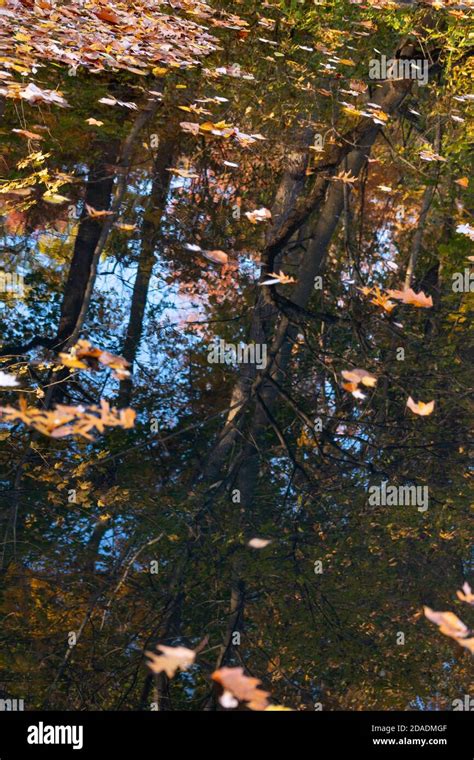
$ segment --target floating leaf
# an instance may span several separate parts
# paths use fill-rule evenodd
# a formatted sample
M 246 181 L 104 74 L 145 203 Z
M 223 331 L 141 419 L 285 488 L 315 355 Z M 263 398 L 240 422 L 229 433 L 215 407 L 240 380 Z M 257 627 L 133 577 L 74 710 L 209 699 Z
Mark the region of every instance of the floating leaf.
M 268 705 L 268 698 L 270 694 L 258 688 L 261 683 L 260 679 L 246 676 L 242 668 L 238 667 L 234 668 L 223 667 L 212 674 L 212 679 L 221 685 L 225 691 L 229 692 L 237 699 L 242 702 L 247 702 L 246 706 L 252 710 L 264 710 Z
M 245 215 L 252 224 L 256 224 L 259 222 L 263 222 L 267 220 L 271 219 L 272 216 L 271 211 L 265 208 L 261 208 L 255 210 L 251 212 L 245 212 Z
M 157 649 L 162 653 L 159 655 L 148 651 L 144 654 L 151 660 L 147 664 L 153 672 L 157 674 L 163 672 L 171 679 L 178 669 L 185 670 L 193 664 L 196 656 L 194 651 L 184 647 L 172 647 L 158 644 Z
M 469 584 L 470 583 L 465 582 L 462 587 L 462 591 L 457 590 L 457 595 L 460 600 L 472 605 L 474 605 L 474 595 Z
M 290 276 L 286 275 L 280 270 L 279 274 L 273 272 L 269 274 L 270 279 L 268 279 L 259 283 L 260 286 L 279 284 L 283 285 L 296 283 L 296 279 Z
M 406 406 L 415 414 L 422 416 L 428 416 L 433 412 L 435 404 L 435 400 L 428 402 L 421 402 L 416 403 L 410 395 L 407 401 Z
M 426 296 L 424 292 L 415 293 L 413 289 L 409 288 L 406 288 L 402 290 L 387 290 L 389 297 L 407 304 L 412 305 L 418 308 L 431 308 L 433 305 L 433 301 L 431 296 Z
M 470 636 L 470 632 L 467 626 L 452 612 L 437 612 L 426 606 L 424 606 L 424 615 L 432 622 L 439 626 L 440 632 L 447 636 L 456 640 L 461 646 L 466 647 L 472 653 L 474 653 L 474 637 Z
M 250 540 L 249 539 L 248 546 L 255 549 L 260 549 L 264 548 L 270 544 L 271 542 L 270 540 L 258 538 L 254 538 Z

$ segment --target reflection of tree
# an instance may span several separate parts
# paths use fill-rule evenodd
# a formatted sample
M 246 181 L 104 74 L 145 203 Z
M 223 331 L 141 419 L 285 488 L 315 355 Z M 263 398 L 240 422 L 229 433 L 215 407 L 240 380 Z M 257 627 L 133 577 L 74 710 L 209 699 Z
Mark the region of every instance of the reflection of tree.
M 51 411 L 57 399 L 86 408 L 103 398 L 137 410 L 136 427 L 102 433 L 93 442 L 26 434 L 22 424 L 3 426 L 2 537 L 3 575 L 2 689 L 32 705 L 74 709 L 222 709 L 213 669 L 234 666 L 261 680 L 276 701 L 300 709 L 404 709 L 417 705 L 447 707 L 467 682 L 467 651 L 432 631 L 422 616 L 422 604 L 441 611 L 469 572 L 466 477 L 470 380 L 467 361 L 469 294 L 453 294 L 448 286 L 452 272 L 463 267 L 469 241 L 453 231 L 469 221 L 467 187 L 455 183 L 469 151 L 462 121 L 450 121 L 450 109 L 465 118 L 465 102 L 453 101 L 452 72 L 439 46 L 462 50 L 459 27 L 435 13 L 436 41 L 419 25 L 424 47 L 447 73 L 423 92 L 409 80 L 366 86 L 363 65 L 374 46 L 385 50 L 398 22 L 391 11 L 350 7 L 343 22 L 333 8 L 326 15 L 301 8 L 280 12 L 275 30 L 260 15 L 257 31 L 213 30 L 230 49 L 217 51 L 198 76 L 176 67 L 142 78 L 135 72 L 77 76 L 59 83 L 57 69 L 45 71 L 44 89 L 60 88 L 71 108 L 25 104 L 26 123 L 18 121 L 15 99 L 5 99 L 5 178 L 19 182 L 18 161 L 33 153 L 33 145 L 10 129 L 43 126 L 41 146 L 51 178 L 61 173 L 84 179 L 55 189 L 77 203 L 85 202 L 78 225 L 65 221 L 65 204 L 49 205 L 38 182 L 37 201 L 25 210 L 25 196 L 7 197 L 6 213 L 23 213 L 25 224 L 7 242 L 13 258 L 23 252 L 28 278 L 51 294 L 51 305 L 28 302 L 9 312 L 2 368 L 18 376 L 29 403 Z M 133 380 L 122 376 L 120 384 L 90 355 L 87 367 L 58 369 L 58 347 L 70 348 L 80 336 L 134 364 Z M 428 514 L 368 504 L 368 487 L 382 483 L 429 486 Z M 213 340 L 266 344 L 270 360 L 266 369 L 208 364 L 208 349 Z M 143 653 L 158 644 L 196 649 L 208 634 L 193 668 L 170 679 L 166 672 L 147 673 Z M 421 402 L 436 400 L 434 412 L 421 418 L 405 407 L 409 395 Z M 404 281 L 424 297 L 394 299 L 392 311 L 382 306 Z M 364 399 L 343 387 L 341 375 L 350 373 L 361 381 Z M 199 252 L 218 250 L 227 255 L 227 265 L 213 264 Z M 251 224 L 245 212 L 270 207 L 273 214 Z M 273 272 L 288 276 L 287 284 L 259 285 Z M 409 41 L 402 42 L 398 55 L 424 57 Z M 110 95 L 139 109 L 96 103 Z M 315 133 L 325 134 L 324 152 L 311 151 Z M 104 126 L 84 129 L 91 115 Z M 267 140 L 234 139 L 261 132 Z M 76 646 L 67 649 L 68 632 L 76 633 Z M 115 223 L 131 223 L 128 236 Z M 14 388 L 4 404 L 17 403 Z M 321 70 L 331 57 L 334 71 Z

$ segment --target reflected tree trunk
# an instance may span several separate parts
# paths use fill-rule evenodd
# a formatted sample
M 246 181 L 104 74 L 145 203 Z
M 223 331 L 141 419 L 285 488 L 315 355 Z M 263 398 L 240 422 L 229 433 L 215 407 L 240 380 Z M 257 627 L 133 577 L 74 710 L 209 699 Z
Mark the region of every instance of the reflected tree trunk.
M 114 182 L 114 175 L 111 168 L 116 162 L 120 147 L 119 142 L 115 140 L 110 140 L 99 145 L 99 154 L 90 168 L 87 180 L 84 202 L 84 207 L 82 211 L 68 276 L 66 280 L 57 337 L 57 341 L 59 345 L 63 344 L 71 335 L 76 325 L 82 306 L 91 268 L 93 256 L 100 237 L 104 219 L 90 217 L 86 208 L 86 204 L 98 211 L 108 210 L 111 202 Z
M 179 128 L 177 124 L 167 125 L 166 132 L 160 143 L 154 166 L 152 188 L 147 209 L 144 216 L 142 230 L 142 243 L 138 263 L 137 273 L 134 285 L 129 318 L 122 354 L 125 359 L 133 365 L 136 358 L 143 332 L 145 311 L 155 258 L 156 245 L 160 236 L 161 226 L 161 221 L 165 208 L 169 189 L 171 174 L 167 170 L 172 164 L 179 142 Z M 132 377 L 121 380 L 119 394 L 119 406 L 129 406 L 133 385 Z

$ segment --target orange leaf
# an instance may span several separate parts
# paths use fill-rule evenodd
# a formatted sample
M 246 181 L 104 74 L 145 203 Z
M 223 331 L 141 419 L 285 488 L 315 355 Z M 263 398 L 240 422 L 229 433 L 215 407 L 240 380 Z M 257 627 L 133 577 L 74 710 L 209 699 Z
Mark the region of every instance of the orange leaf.
M 428 416 L 433 412 L 435 404 L 434 400 L 426 403 L 421 401 L 417 403 L 410 396 L 407 401 L 406 406 L 415 414 L 422 416 Z
M 228 255 L 224 252 L 220 250 L 214 250 L 210 251 L 206 250 L 201 250 L 202 255 L 214 263 L 221 264 L 228 264 Z
M 106 22 L 114 24 L 119 24 L 120 20 L 116 13 L 111 10 L 107 8 L 104 8 L 96 12 L 97 17 Z
M 424 292 L 416 293 L 410 288 L 405 288 L 402 290 L 388 290 L 387 292 L 389 296 L 406 304 L 412 305 L 418 308 L 431 308 L 433 305 L 433 301 L 431 296 L 426 296 Z
M 247 706 L 253 710 L 264 710 L 268 705 L 269 692 L 266 692 L 257 688 L 261 683 L 260 679 L 246 676 L 242 667 L 233 668 L 223 667 L 212 674 L 212 679 L 221 685 L 227 693 L 229 692 L 240 701 L 248 702 Z

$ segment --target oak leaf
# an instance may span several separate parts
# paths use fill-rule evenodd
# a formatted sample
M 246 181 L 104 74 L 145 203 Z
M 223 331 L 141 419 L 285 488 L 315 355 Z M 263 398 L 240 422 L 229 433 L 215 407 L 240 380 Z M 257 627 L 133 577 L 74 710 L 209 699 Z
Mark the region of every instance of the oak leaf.
M 144 654 L 151 660 L 147 663 L 153 673 L 157 673 L 165 672 L 168 677 L 172 678 L 178 669 L 185 670 L 193 664 L 195 659 L 195 652 L 185 647 L 172 647 L 158 644 L 157 649 L 162 653 L 159 655 L 148 651 Z
M 405 288 L 402 290 L 387 290 L 389 297 L 407 304 L 412 305 L 418 308 L 431 308 L 433 304 L 432 296 L 428 296 L 423 292 L 416 293 L 412 288 Z
M 211 678 L 222 686 L 225 692 L 230 692 L 237 699 L 242 702 L 247 702 L 246 706 L 252 710 L 263 711 L 268 705 L 268 698 L 271 694 L 258 688 L 261 683 L 260 679 L 249 677 L 244 674 L 243 668 L 237 667 L 235 668 L 223 667 L 213 673 Z

